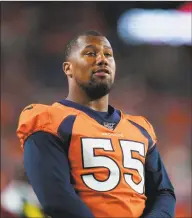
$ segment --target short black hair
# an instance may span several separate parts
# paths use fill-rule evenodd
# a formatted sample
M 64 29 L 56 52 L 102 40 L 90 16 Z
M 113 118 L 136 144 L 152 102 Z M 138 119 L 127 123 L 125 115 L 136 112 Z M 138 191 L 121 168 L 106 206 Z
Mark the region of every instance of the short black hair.
M 67 61 L 71 53 L 73 46 L 78 42 L 76 41 L 80 38 L 78 37 L 85 36 L 104 36 L 104 35 L 97 31 L 93 30 L 87 30 L 89 31 L 85 31 L 78 34 L 70 40 L 69 40 L 65 46 L 64 51 L 64 57 L 65 61 Z

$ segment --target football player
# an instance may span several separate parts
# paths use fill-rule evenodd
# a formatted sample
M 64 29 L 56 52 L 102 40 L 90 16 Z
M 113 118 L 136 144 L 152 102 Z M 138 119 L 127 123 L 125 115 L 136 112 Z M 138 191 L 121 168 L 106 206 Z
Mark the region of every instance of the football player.
M 88 31 L 78 35 L 67 44 L 65 51 L 65 60 L 62 66 L 68 80 L 69 90 L 67 98 L 51 105 L 31 104 L 22 111 L 19 121 L 17 133 L 24 151 L 24 165 L 31 184 L 46 214 L 53 218 L 102 217 L 128 217 L 161 218 L 174 217 L 174 210 L 176 201 L 173 187 L 168 176 L 158 151 L 156 137 L 152 126 L 144 117 L 128 115 L 109 105 L 109 93 L 114 82 L 116 68 L 112 46 L 105 36 L 95 31 Z

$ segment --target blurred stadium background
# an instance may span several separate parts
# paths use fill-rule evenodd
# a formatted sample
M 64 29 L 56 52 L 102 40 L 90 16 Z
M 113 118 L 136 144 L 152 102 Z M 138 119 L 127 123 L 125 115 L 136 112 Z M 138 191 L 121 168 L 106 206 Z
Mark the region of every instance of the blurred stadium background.
M 66 97 L 67 91 L 67 81 L 62 71 L 63 53 L 64 44 L 75 34 L 88 29 L 95 29 L 106 35 L 110 40 L 115 51 L 117 66 L 116 83 L 110 98 L 112 104 L 131 114 L 145 115 L 153 125 L 157 133 L 159 149 L 175 188 L 177 197 L 176 217 L 192 217 L 191 207 L 191 99 L 192 49 L 191 36 L 192 6 L 190 2 L 180 2 L 175 2 L 1 2 L 1 141 L 1 218 L 16 217 L 40 217 L 38 209 L 38 203 L 31 188 L 28 184 L 24 173 L 22 155 L 15 133 L 20 112 L 27 104 L 40 102 L 48 104 Z

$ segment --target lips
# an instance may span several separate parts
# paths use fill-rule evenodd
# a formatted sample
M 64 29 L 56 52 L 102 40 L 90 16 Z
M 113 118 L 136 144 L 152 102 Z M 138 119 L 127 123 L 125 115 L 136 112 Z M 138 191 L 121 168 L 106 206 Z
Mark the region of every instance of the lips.
M 92 74 L 110 74 L 109 70 L 105 69 L 107 68 L 102 68 L 100 69 L 99 69 L 93 72 L 95 73 Z

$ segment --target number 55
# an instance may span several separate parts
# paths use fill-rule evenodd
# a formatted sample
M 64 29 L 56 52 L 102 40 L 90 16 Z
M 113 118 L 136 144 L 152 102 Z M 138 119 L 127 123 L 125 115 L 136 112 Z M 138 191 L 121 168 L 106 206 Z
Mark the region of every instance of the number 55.
M 100 181 L 95 178 L 94 173 L 87 174 L 81 175 L 83 182 L 90 188 L 96 191 L 109 191 L 115 188 L 119 184 L 120 180 L 120 170 L 118 164 L 114 160 L 109 157 L 103 155 L 101 156 L 95 155 L 94 150 L 97 149 L 102 149 L 108 151 L 114 152 L 111 141 L 110 139 L 100 139 L 86 138 L 82 138 L 82 145 L 83 165 L 84 169 L 103 167 L 109 169 L 109 174 L 108 178 L 104 181 Z M 140 194 L 144 194 L 144 168 L 143 163 L 139 160 L 132 157 L 132 151 L 136 151 L 142 156 L 144 156 L 145 152 L 144 144 L 137 142 L 124 140 L 120 140 L 120 145 L 122 150 L 123 158 L 123 166 L 128 169 L 132 169 L 137 171 L 141 178 L 141 180 L 138 184 L 133 181 L 133 175 L 128 174 L 124 174 L 124 178 L 127 184 L 134 190 Z

